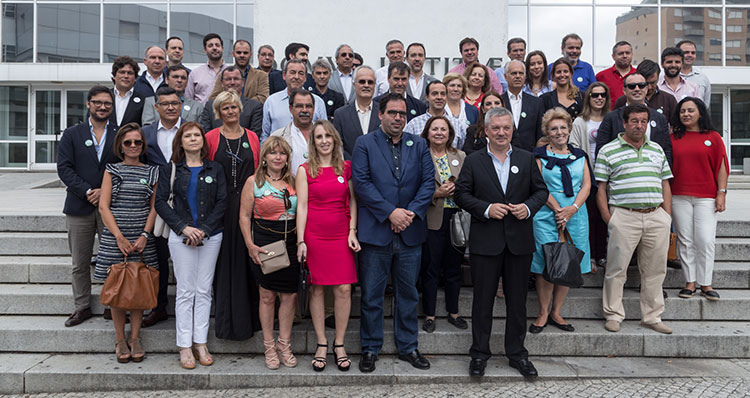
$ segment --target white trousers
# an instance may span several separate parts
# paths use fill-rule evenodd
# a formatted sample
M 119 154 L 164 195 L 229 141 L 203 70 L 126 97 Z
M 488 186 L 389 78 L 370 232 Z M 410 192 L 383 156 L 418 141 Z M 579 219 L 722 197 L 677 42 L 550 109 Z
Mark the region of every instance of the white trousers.
M 715 249 L 715 242 L 718 214 L 715 208 L 715 198 L 700 198 L 691 196 L 675 195 L 672 199 L 672 212 L 677 241 L 678 250 L 686 282 L 695 282 L 701 286 L 711 286 L 714 265 Z
M 183 243 L 183 237 L 171 231 L 168 241 L 170 253 L 174 266 L 174 273 L 177 283 L 175 303 L 176 327 L 176 342 L 178 347 L 190 347 L 195 343 L 206 343 L 208 335 L 212 297 L 212 285 L 218 256 L 221 245 L 223 234 L 221 233 L 204 240 L 204 246 L 190 247 Z

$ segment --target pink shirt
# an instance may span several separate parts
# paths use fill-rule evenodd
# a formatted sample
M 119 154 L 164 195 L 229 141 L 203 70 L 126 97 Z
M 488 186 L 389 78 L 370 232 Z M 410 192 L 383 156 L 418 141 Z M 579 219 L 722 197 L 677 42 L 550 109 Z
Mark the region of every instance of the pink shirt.
M 206 63 L 192 70 L 189 75 L 187 85 L 185 89 L 184 96 L 193 100 L 200 102 L 205 105 L 213 90 L 217 77 L 222 71 L 230 65 L 223 63 L 217 72 Z
M 672 94 L 678 102 L 687 96 L 700 98 L 698 94 L 699 90 L 698 86 L 694 83 L 685 79 L 680 75 L 680 82 L 678 85 L 676 90 L 672 90 L 672 88 L 666 83 L 665 76 L 662 74 L 659 79 L 658 88 L 662 91 Z

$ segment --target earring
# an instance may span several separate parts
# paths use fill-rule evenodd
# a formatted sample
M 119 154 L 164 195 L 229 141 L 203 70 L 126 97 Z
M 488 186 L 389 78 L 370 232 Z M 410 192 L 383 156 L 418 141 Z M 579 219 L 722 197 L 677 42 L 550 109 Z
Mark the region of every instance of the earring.
M 264 166 L 268 165 L 267 164 L 267 163 L 264 159 L 262 162 L 263 167 Z

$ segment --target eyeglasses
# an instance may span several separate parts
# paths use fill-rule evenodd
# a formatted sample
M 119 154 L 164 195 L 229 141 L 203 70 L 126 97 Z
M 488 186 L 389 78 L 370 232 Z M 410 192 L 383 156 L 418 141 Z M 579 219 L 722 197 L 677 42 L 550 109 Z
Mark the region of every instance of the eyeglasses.
M 338 54 L 342 57 L 348 58 L 352 58 L 354 55 L 353 53 L 343 52 Z
M 159 105 L 166 108 L 173 107 L 179 107 L 181 106 L 181 102 L 177 101 L 172 101 L 174 102 L 159 102 L 158 105 Z
M 109 108 L 113 106 L 113 102 L 108 101 L 90 100 L 89 102 L 95 107 L 102 107 Z
M 128 147 L 132 146 L 136 146 L 137 147 L 142 146 L 143 142 L 142 140 L 124 140 L 123 143 L 124 146 Z
M 364 84 L 370 85 L 374 85 L 375 83 L 375 81 L 373 80 L 365 79 L 361 79 L 357 81 L 360 85 L 366 85 Z
M 291 207 L 292 206 L 290 198 L 291 197 L 290 193 L 287 188 L 284 188 L 282 194 L 283 192 L 283 199 L 286 211 L 287 209 L 288 211 Z
M 633 90 L 637 87 L 641 89 L 643 89 L 647 87 L 648 83 L 644 82 L 640 83 L 629 83 L 625 85 L 625 87 L 631 90 Z
M 407 117 L 407 112 L 405 111 L 391 110 L 387 110 L 385 113 L 391 116 L 398 116 Z
M 607 93 L 605 92 L 594 92 L 590 93 L 590 95 L 591 98 L 605 98 L 607 97 Z

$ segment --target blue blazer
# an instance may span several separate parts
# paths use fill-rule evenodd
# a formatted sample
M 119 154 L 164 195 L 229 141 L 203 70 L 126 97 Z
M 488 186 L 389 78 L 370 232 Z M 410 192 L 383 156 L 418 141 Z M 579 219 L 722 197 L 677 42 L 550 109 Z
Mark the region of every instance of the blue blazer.
M 144 71 L 142 75 L 137 78 L 134 87 L 134 93 L 138 94 L 142 97 L 147 98 L 155 95 L 155 92 L 151 85 L 148 81 L 146 77 L 148 71 Z M 166 76 L 164 80 L 156 89 L 167 85 L 165 81 Z
M 159 121 L 157 121 L 142 128 L 143 131 L 146 138 L 147 147 L 146 152 L 146 163 L 153 166 L 165 166 L 170 160 L 165 158 L 165 157 L 158 145 L 157 134 Z
M 427 234 L 426 213 L 435 190 L 433 161 L 426 143 L 422 138 L 405 132 L 401 139 L 401 175 L 397 178 L 385 134 L 380 128 L 373 132 L 358 138 L 353 151 L 351 164 L 354 189 L 358 200 L 358 238 L 360 242 L 381 246 L 389 245 L 397 235 L 392 231 L 388 216 L 397 208 L 403 208 L 415 212 L 415 217 L 411 225 L 399 234 L 407 246 L 416 246 L 425 242 Z
M 84 122 L 66 129 L 59 143 L 58 152 L 57 169 L 59 178 L 67 187 L 67 191 L 63 213 L 68 215 L 81 216 L 90 214 L 97 209 L 86 199 L 86 190 L 100 188 L 106 164 L 120 162 L 113 153 L 112 148 L 116 133 L 116 127 L 113 122 L 108 123 L 106 130 L 106 137 L 101 162 L 97 157 L 96 149 L 92 140 L 88 118 Z M 86 145 L 87 141 L 92 145 Z

